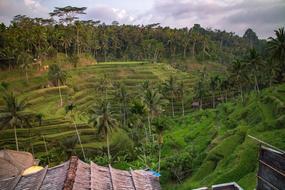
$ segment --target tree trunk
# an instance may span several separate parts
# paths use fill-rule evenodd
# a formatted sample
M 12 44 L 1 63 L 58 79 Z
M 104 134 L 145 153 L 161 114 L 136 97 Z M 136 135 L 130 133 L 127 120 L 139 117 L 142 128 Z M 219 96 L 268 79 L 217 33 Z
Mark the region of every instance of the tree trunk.
M 27 69 L 25 69 L 26 82 L 27 81 L 29 80 L 28 75 Z
M 60 104 L 61 108 L 63 105 L 63 101 L 61 91 L 61 89 L 60 84 L 58 79 L 58 87 L 60 99 Z
M 255 79 L 255 85 L 257 93 L 259 93 L 260 89 L 259 91 L 259 86 L 258 81 L 256 75 L 254 75 Z
M 80 144 L 83 156 L 85 161 L 86 161 L 86 158 L 84 150 L 82 144 L 81 140 L 77 127 L 76 123 L 74 119 L 72 119 L 73 121 L 76 132 L 78 139 L 78 140 Z
M 172 113 L 172 117 L 176 116 L 175 115 L 174 106 L 174 100 L 173 95 L 171 99 Z
M 212 105 L 214 109 L 215 107 L 215 94 L 216 93 L 212 92 Z
M 183 57 L 185 60 L 186 56 L 187 46 L 184 46 L 183 53 Z
M 203 102 L 201 97 L 200 101 L 200 105 L 198 106 L 200 106 L 200 110 L 204 109 L 203 108 Z
M 64 48 L 65 46 L 65 56 L 68 57 L 67 54 L 67 48 L 65 44 Z
M 181 99 L 182 111 L 182 115 L 185 116 L 184 102 L 183 96 Z
M 107 145 L 108 157 L 109 163 L 111 163 L 111 157 L 109 143 L 109 136 L 107 131 L 106 138 Z
M 19 151 L 18 141 L 17 136 L 16 125 L 15 124 L 13 125 L 14 129 L 14 133 L 16 146 L 16 150 Z
M 243 93 L 242 86 L 240 84 L 240 94 L 242 102 L 244 102 Z
M 159 145 L 159 150 L 158 155 L 159 153 L 158 158 L 158 172 L 160 172 L 160 168 L 161 156 L 161 145 Z
M 192 56 L 194 59 L 195 55 L 195 50 L 196 42 L 194 40 L 192 47 Z
M 151 128 L 150 115 L 148 113 L 148 123 L 149 133 L 149 137 L 151 137 Z

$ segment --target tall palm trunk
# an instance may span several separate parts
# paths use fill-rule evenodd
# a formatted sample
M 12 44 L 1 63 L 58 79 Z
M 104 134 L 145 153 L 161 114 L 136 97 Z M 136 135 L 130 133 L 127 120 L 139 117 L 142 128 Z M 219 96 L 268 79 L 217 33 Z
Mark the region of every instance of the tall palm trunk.
M 215 107 L 215 92 L 213 90 L 212 95 L 212 105 L 214 109 Z
M 15 124 L 13 125 L 14 131 L 15 140 L 16 146 L 16 150 L 19 151 L 18 141 L 17 134 L 16 125 Z
M 61 89 L 60 84 L 58 79 L 58 87 L 60 99 L 60 104 L 61 108 L 63 105 L 63 101 L 61 91 Z
M 181 101 L 182 111 L 182 115 L 185 116 L 185 111 L 184 104 L 184 100 L 182 96 Z
M 83 148 L 81 140 L 77 127 L 76 123 L 74 119 L 72 119 L 73 121 L 76 132 L 78 138 L 79 144 L 80 142 L 81 149 L 84 159 L 85 161 L 86 159 L 85 152 Z
M 107 147 L 108 157 L 109 163 L 111 163 L 111 157 L 109 143 L 109 136 L 107 131 L 106 138 Z
M 151 127 L 150 114 L 148 112 L 148 116 L 147 120 L 148 118 L 148 123 L 149 133 L 149 137 L 151 137 Z
M 242 85 L 240 85 L 240 94 L 242 102 L 244 102 L 243 92 Z
M 172 117 L 176 116 L 175 115 L 174 106 L 174 100 L 173 95 L 171 99 L 172 113 Z
M 160 172 L 160 167 L 161 163 L 160 165 L 161 161 L 161 143 L 159 146 L 158 159 L 158 172 Z
M 28 72 L 26 68 L 25 71 L 26 81 L 30 80 L 29 79 L 28 76 Z
M 199 105 L 201 111 L 203 108 L 203 102 L 201 97 L 200 99 L 200 102 Z
M 256 75 L 257 74 L 254 75 L 255 79 L 255 87 L 258 94 L 260 90 L 259 91 L 259 86 L 258 81 Z
M 192 56 L 194 59 L 195 55 L 195 50 L 196 42 L 194 40 L 192 47 Z

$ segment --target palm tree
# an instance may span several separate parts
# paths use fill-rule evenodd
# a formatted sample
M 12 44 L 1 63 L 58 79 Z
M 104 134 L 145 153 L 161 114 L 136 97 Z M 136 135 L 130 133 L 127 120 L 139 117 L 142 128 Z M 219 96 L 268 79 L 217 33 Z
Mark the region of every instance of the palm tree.
M 184 81 L 181 81 L 178 85 L 178 94 L 181 100 L 182 115 L 185 116 L 184 100 L 185 90 L 185 88 Z
M 98 129 L 98 133 L 103 133 L 104 136 L 106 136 L 106 141 L 108 154 L 109 164 L 111 161 L 111 157 L 109 143 L 109 135 L 112 131 L 113 128 L 117 126 L 117 123 L 113 116 L 112 112 L 110 110 L 110 105 L 107 101 L 103 101 L 99 107 L 95 107 L 91 108 L 90 113 L 90 118 L 89 122 L 92 123 L 93 127 L 95 127 Z
M 285 70 L 285 36 L 284 27 L 275 30 L 275 32 L 276 38 L 270 37 L 268 43 L 268 49 L 271 53 L 272 58 L 277 61 L 280 62 L 282 70 L 281 70 L 284 74 Z
M 61 69 L 57 64 L 53 64 L 51 65 L 50 65 L 48 73 L 48 78 L 53 84 L 58 86 L 59 93 L 60 99 L 60 106 L 63 106 L 63 102 L 61 90 L 61 84 L 64 84 L 65 80 L 66 82 L 67 75 L 65 71 L 61 70 Z
M 127 92 L 125 85 L 121 83 L 117 83 L 115 86 L 117 87 L 117 97 L 120 103 L 122 119 L 123 122 L 122 123 L 124 127 L 127 125 L 127 114 L 128 110 L 129 94 Z
M 200 79 L 196 84 L 194 87 L 194 92 L 197 99 L 198 97 L 199 101 L 199 105 L 200 109 L 203 109 L 203 98 L 206 94 L 206 85 L 203 79 Z
M 249 53 L 249 55 L 247 59 L 248 64 L 249 68 L 249 69 L 253 71 L 252 73 L 254 78 L 255 87 L 254 87 L 257 93 L 259 93 L 260 89 L 259 88 L 259 84 L 258 77 L 260 70 L 261 69 L 263 65 L 261 60 L 261 56 L 259 55 L 258 54 L 255 49 L 251 49 Z
M 223 92 L 224 93 L 223 98 L 227 103 L 228 95 L 228 90 L 230 86 L 229 80 L 226 78 L 227 79 L 222 79 L 221 81 L 220 88 L 221 92 Z
M 159 148 L 158 153 L 158 173 L 160 170 L 161 154 L 161 150 L 163 143 L 163 132 L 166 128 L 167 126 L 165 120 L 161 118 L 156 119 L 153 123 L 152 123 L 155 128 L 155 129 L 158 134 L 158 144 Z
M 243 101 L 244 101 L 243 94 L 243 84 L 246 79 L 246 72 L 245 74 L 246 65 L 241 62 L 240 60 L 236 59 L 233 63 L 231 67 L 231 69 L 230 71 L 235 82 L 236 84 L 237 82 L 240 93 L 241 99 Z
M 164 89 L 166 93 L 170 96 L 171 100 L 172 115 L 174 118 L 175 113 L 174 106 L 174 100 L 177 96 L 178 87 L 176 83 L 176 79 L 175 77 L 171 75 L 169 79 L 170 80 L 167 80 L 164 84 Z
M 17 132 L 16 128 L 18 125 L 22 125 L 22 122 L 25 117 L 29 117 L 29 113 L 28 115 L 27 112 L 24 112 L 27 106 L 26 102 L 23 100 L 19 101 L 13 93 L 5 93 L 5 95 L 3 97 L 4 103 L 5 105 L 0 108 L 0 125 L 2 129 L 8 127 L 10 127 L 14 129 L 14 133 L 16 146 L 17 151 L 19 151 L 18 140 L 17 136 Z
M 74 110 L 76 106 L 72 103 L 71 103 L 65 107 L 66 114 L 69 114 L 69 116 L 71 119 L 74 125 L 78 140 L 81 147 L 82 155 L 83 153 L 84 160 L 86 160 L 85 152 L 81 141 L 80 135 L 78 131 L 77 126 L 75 119 Z
M 28 70 L 31 66 L 32 61 L 32 57 L 29 53 L 23 52 L 22 51 L 18 57 L 17 61 L 21 68 L 25 71 L 26 81 L 28 81 Z
M 215 102 L 216 96 L 215 98 L 216 91 L 219 85 L 220 81 L 219 75 L 218 77 L 217 75 L 215 76 L 210 78 L 210 87 L 212 95 L 212 105 L 214 109 L 215 107 Z
M 164 99 L 162 99 L 162 95 L 156 90 L 150 89 L 148 89 L 145 93 L 143 97 L 143 102 L 146 106 L 148 114 L 147 115 L 148 124 L 149 132 L 150 137 L 151 135 L 151 122 L 154 116 L 158 116 L 160 113 L 164 111 L 162 107 L 162 105 L 164 105 L 166 103 Z
M 59 142 L 60 147 L 61 147 L 67 156 L 67 160 L 68 159 L 74 154 L 75 154 L 75 150 L 74 150 L 76 145 L 78 141 L 78 137 L 76 136 L 72 136 L 74 137 L 64 139 L 64 140 Z
M 99 80 L 97 85 L 96 86 L 96 90 L 97 90 L 103 94 L 104 92 L 105 96 L 105 101 L 107 101 L 107 92 L 108 88 L 112 86 L 112 84 L 110 80 L 108 78 L 106 74 L 104 74 L 103 78 L 102 78 Z

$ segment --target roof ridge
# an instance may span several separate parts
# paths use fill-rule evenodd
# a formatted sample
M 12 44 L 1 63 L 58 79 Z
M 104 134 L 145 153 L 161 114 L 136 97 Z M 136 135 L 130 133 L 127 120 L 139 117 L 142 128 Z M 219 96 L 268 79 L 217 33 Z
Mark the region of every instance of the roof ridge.
M 78 163 L 78 159 L 79 160 L 77 156 L 72 156 L 70 159 L 69 167 L 67 171 L 66 178 L 64 182 L 64 185 L 63 190 L 71 190 L 73 189 L 73 185 L 75 180 L 77 167 Z

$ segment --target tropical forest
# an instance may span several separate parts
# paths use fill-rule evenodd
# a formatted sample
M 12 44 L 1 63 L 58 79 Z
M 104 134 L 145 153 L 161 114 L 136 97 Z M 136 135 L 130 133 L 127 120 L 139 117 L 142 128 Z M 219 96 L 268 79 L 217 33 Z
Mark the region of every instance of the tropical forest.
M 222 25 L 212 26 L 194 19 L 183 26 L 169 25 L 158 19 L 151 22 L 131 22 L 121 19 L 126 13 L 111 9 L 112 13 L 106 12 L 107 21 L 99 16 L 104 13 L 103 7 L 98 17 L 90 16 L 88 10 L 97 2 L 63 1 L 57 4 L 53 1 L 25 0 L 23 6 L 18 5 L 8 10 L 3 10 L 9 3 L 22 1 L 12 1 L 0 0 L 0 60 L 0 150 L 12 150 L 29 152 L 39 161 L 39 165 L 52 167 L 69 160 L 71 156 L 76 156 L 82 161 L 123 170 L 136 169 L 150 170 L 159 176 L 160 189 L 173 190 L 187 190 L 219 184 L 234 182 L 246 190 L 256 189 L 260 142 L 285 151 L 285 40 L 284 21 L 285 4 L 280 1 L 283 9 L 283 24 L 273 24 L 266 34 L 258 35 L 265 25 L 258 25 L 229 29 Z M 170 16 L 175 18 L 178 25 L 183 14 L 179 14 L 167 4 L 157 5 L 162 1 L 156 1 L 155 6 L 159 10 L 165 9 L 171 11 L 164 17 Z M 187 1 L 178 1 L 189 13 Z M 1 15 L 14 13 L 7 22 Z M 218 10 L 209 8 L 207 15 Z M 33 7 L 23 12 L 24 5 Z M 262 17 L 267 23 L 275 20 Z M 41 14 L 41 6 L 47 6 L 48 10 L 43 9 Z M 117 17 L 113 17 L 113 13 L 119 13 Z M 252 1 L 262 3 L 267 1 Z M 127 9 L 136 2 L 132 2 Z

